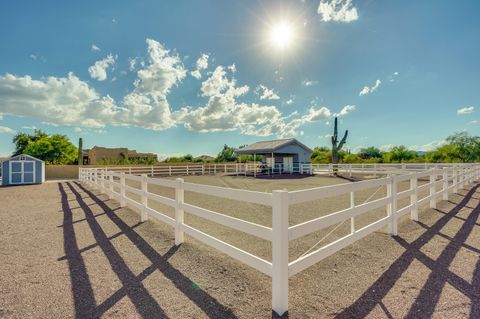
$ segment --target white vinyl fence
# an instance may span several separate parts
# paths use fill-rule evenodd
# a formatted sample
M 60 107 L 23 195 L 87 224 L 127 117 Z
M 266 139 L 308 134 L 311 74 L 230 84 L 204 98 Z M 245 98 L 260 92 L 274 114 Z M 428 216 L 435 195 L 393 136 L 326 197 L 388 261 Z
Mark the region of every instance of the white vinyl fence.
M 148 177 L 146 174 L 138 175 L 95 168 L 80 168 L 79 174 L 81 182 L 99 189 L 110 197 L 118 199 L 122 207 L 128 205 L 140 210 L 142 222 L 152 217 L 166 223 L 175 229 L 175 244 L 180 245 L 184 240 L 184 233 L 248 265 L 272 278 L 272 309 L 280 316 L 288 310 L 288 278 L 300 272 L 373 232 L 387 226 L 391 235 L 396 235 L 398 218 L 409 213 L 412 220 L 418 220 L 419 208 L 427 204 L 434 209 L 438 199 L 448 200 L 449 193 L 456 192 L 480 177 L 480 165 L 447 165 L 442 168 L 432 168 L 428 170 L 411 172 L 365 181 L 295 191 L 277 190 L 269 193 L 218 187 L 185 182 L 179 178 L 175 180 Z M 272 228 L 268 227 L 216 212 L 184 202 L 185 191 L 263 205 L 272 206 Z M 208 220 L 272 242 L 272 261 L 266 260 L 220 240 L 184 223 L 184 213 L 192 214 Z M 350 193 L 351 207 L 289 227 L 289 209 L 290 205 L 331 197 Z M 309 253 L 289 262 L 289 241 L 305 236 L 311 233 L 345 221 L 351 221 L 351 233 L 333 242 L 315 250 L 311 249 Z M 387 196 L 356 205 L 354 200 L 355 192 L 382 186 L 387 186 Z M 385 206 L 387 215 L 362 228 L 355 227 L 355 217 Z M 148 192 L 148 185 L 158 185 L 175 189 L 175 199 Z M 148 206 L 148 199 L 175 208 L 175 218 L 170 217 Z M 409 181 L 410 188 L 398 193 L 398 183 Z M 410 204 L 402 208 L 397 207 L 398 201 L 408 197 Z M 127 185 L 127 180 L 140 182 L 141 187 L 137 188 Z M 140 196 L 139 202 L 127 197 L 125 193 L 132 193 Z M 429 183 L 418 185 L 418 180 L 428 178 Z M 428 195 L 422 198 L 421 195 L 427 191 Z

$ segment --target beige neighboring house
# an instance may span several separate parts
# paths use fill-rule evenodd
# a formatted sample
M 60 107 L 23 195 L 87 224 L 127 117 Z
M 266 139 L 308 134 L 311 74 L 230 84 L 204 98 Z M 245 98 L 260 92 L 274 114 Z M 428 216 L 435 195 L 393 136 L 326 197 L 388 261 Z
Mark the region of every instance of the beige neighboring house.
M 157 160 L 157 155 L 153 153 L 139 153 L 135 150 L 130 150 L 127 148 L 109 148 L 103 147 L 95 146 L 91 149 L 87 149 L 83 151 L 83 161 L 85 165 L 93 165 L 100 164 L 104 161 L 111 161 L 136 160 L 145 159 L 150 159 Z

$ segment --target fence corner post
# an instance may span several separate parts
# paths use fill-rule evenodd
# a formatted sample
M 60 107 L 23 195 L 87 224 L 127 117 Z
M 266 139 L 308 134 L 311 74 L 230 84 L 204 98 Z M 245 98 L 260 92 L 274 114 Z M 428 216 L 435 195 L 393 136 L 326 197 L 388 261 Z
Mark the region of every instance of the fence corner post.
M 411 220 L 416 221 L 418 221 L 418 180 L 417 173 L 413 173 L 411 178 L 410 181 L 410 189 L 414 191 L 413 192 L 410 196 L 410 204 L 412 205 L 411 214 Z
M 125 196 L 126 198 L 125 189 L 125 174 L 126 173 L 122 172 L 119 174 L 121 175 L 120 180 L 120 207 L 125 207 L 126 205 L 126 201 Z
M 288 280 L 289 276 L 288 271 L 289 243 L 288 233 L 289 219 L 288 215 L 289 207 L 289 195 L 288 191 L 282 190 L 274 190 L 272 193 L 272 251 L 272 310 L 281 316 L 288 310 Z
M 184 242 L 184 233 L 181 228 L 181 224 L 182 226 L 184 222 L 184 212 L 183 208 L 184 198 L 184 188 L 183 184 L 185 180 L 181 178 L 177 178 L 176 181 L 177 184 L 175 188 L 175 198 L 176 202 L 175 213 L 175 245 L 178 246 Z
M 389 226 L 389 234 L 392 236 L 396 236 L 398 233 L 397 218 L 396 214 L 397 210 L 397 179 L 396 175 L 392 174 L 390 178 L 389 184 L 387 184 L 387 196 L 390 197 L 390 204 L 388 204 L 388 213 L 389 219 L 390 219 L 388 224 Z
M 147 210 L 146 210 L 148 205 L 147 192 L 148 191 L 147 186 L 147 174 L 142 174 L 141 189 L 142 193 L 141 198 L 142 209 L 141 210 L 141 222 L 145 222 L 148 218 Z

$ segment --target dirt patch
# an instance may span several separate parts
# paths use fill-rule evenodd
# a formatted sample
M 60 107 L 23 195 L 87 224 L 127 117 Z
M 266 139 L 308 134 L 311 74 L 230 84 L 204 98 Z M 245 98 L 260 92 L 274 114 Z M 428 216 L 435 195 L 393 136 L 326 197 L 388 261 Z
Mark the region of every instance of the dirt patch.
M 139 224 L 139 214 L 128 208 L 120 208 L 117 202 L 76 182 L 63 182 L 0 189 L 0 240 L 2 244 L 0 270 L 0 316 L 7 318 L 117 317 L 122 318 L 271 318 L 271 282 L 268 277 L 214 250 L 187 236 L 186 242 L 175 248 L 173 231 L 168 225 L 152 220 Z M 432 317 L 475 318 L 480 317 L 480 306 L 472 300 L 480 300 L 480 190 L 475 187 L 450 196 L 450 201 L 438 203 L 438 210 L 424 209 L 420 212 L 420 222 L 416 223 L 404 218 L 399 225 L 399 236 L 392 238 L 383 230 L 372 234 L 290 279 L 290 318 L 369 318 L 390 317 L 428 318 Z M 249 178 L 185 177 L 187 181 L 264 191 L 286 188 L 290 190 L 342 182 L 333 178 L 311 178 L 292 180 L 254 180 Z M 266 225 L 271 225 L 271 209 L 257 205 L 240 206 L 213 198 L 186 193 L 187 202 Z M 190 216 L 187 222 L 211 234 L 269 259 L 269 244 L 208 223 Z M 349 197 L 292 207 L 290 225 L 349 205 Z M 291 243 L 290 254 L 292 259 L 316 242 L 323 235 L 315 233 Z M 375 189 L 356 194 L 356 201 L 360 202 L 371 196 Z M 152 189 L 156 192 L 171 196 L 168 189 Z M 367 218 L 378 218 L 384 210 Z M 380 189 L 375 196 L 383 196 Z

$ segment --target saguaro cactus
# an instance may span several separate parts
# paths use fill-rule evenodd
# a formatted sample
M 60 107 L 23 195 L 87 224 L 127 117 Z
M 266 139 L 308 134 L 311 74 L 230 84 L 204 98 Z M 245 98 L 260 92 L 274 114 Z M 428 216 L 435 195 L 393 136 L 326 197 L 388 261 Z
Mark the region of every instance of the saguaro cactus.
M 346 141 L 348 134 L 348 130 L 346 130 L 344 135 L 340 142 L 338 140 L 338 134 L 337 117 L 335 117 L 334 122 L 334 132 L 331 138 L 332 144 L 332 162 L 334 165 L 339 163 L 339 152 L 342 148 Z M 335 165 L 334 168 L 334 173 L 336 174 L 338 170 L 338 169 Z
M 83 139 L 81 138 L 79 138 L 78 149 L 78 165 L 83 165 Z

